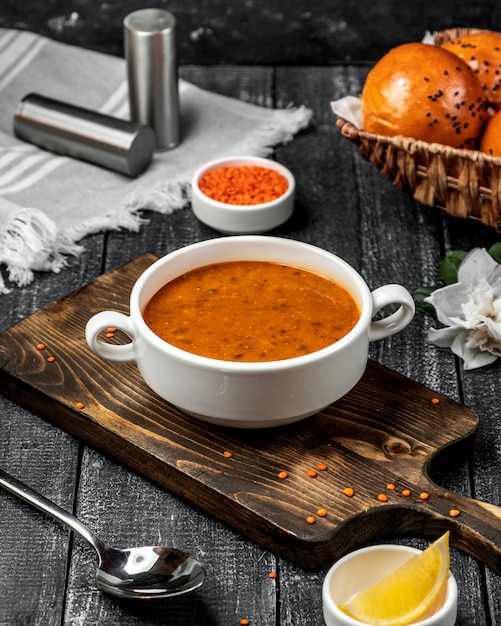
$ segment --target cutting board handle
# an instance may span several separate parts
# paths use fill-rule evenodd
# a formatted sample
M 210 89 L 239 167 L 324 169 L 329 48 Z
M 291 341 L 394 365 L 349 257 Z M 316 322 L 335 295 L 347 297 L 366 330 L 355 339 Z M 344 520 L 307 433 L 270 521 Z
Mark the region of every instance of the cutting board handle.
M 451 533 L 451 545 L 463 550 L 489 567 L 501 576 L 501 507 L 497 506 L 454 493 L 444 491 L 430 495 L 430 499 L 421 506 L 425 509 L 429 505 L 432 512 L 432 517 L 443 530 L 449 529 Z

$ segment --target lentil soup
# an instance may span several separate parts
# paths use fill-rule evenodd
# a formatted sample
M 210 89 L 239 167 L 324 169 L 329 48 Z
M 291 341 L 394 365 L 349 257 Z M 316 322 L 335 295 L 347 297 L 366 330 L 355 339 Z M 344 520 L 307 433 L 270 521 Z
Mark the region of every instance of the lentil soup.
M 303 269 L 266 261 L 231 261 L 204 266 L 188 272 L 169 282 L 154 295 L 143 311 L 144 322 L 163 340 L 181 349 L 198 355 L 221 360 L 256 362 L 283 360 L 311 353 L 331 345 L 346 335 L 356 324 L 360 316 L 360 311 L 352 296 L 342 287 L 326 277 Z

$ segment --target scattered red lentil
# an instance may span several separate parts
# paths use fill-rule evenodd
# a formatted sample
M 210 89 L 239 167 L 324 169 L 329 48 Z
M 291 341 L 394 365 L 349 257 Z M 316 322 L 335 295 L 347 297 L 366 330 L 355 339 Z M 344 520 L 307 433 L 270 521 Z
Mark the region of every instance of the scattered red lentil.
M 269 578 L 274 579 L 278 578 L 277 577 L 277 573 L 275 572 L 270 572 L 269 574 Z
M 106 338 L 112 338 L 114 337 L 114 333 L 110 332 L 109 332 L 107 333 L 106 334 Z
M 240 626 L 248 626 L 250 622 L 249 621 L 248 619 L 244 618 L 242 619 L 239 621 Z
M 403 490 L 402 491 L 402 495 L 406 497 L 409 497 L 411 494 L 411 490 L 407 488 Z
M 288 473 L 286 471 L 282 471 L 278 473 L 278 477 L 281 479 L 286 479 L 288 477 Z
M 439 404 L 440 401 L 439 398 L 435 397 L 431 399 L 431 403 L 437 405 L 435 404 Z
M 317 511 L 317 515 L 320 517 L 326 517 L 327 515 L 327 511 L 324 509 L 318 509 Z
M 55 361 L 55 357 L 53 356 L 49 356 L 47 359 L 47 361 L 52 363 L 53 362 Z
M 456 517 L 460 515 L 460 510 L 458 509 L 452 509 L 449 511 L 449 515 L 452 517 Z
M 108 333 L 116 333 L 117 329 L 118 328 L 112 327 L 107 327 L 106 330 Z
M 230 451 L 224 451 L 223 454 L 226 458 L 231 458 L 233 455 L 234 454 Z
M 316 521 L 314 516 L 309 516 L 307 517 L 306 518 L 306 522 L 310 524 L 314 524 Z
M 308 469 L 306 473 L 308 477 L 315 477 L 317 476 L 317 472 L 313 469 Z
M 351 497 L 354 495 L 354 491 L 353 488 L 349 487 L 347 487 L 343 489 L 343 492 L 346 496 Z
M 75 406 L 77 409 L 81 409 L 85 408 L 85 404 L 82 402 L 77 402 L 75 405 Z
M 386 486 L 388 490 L 395 490 L 395 485 L 392 483 L 388 483 Z
M 38 350 L 44 350 L 46 347 L 47 346 L 43 343 L 38 343 L 40 344 L 36 344 L 38 345 L 36 346 Z
M 421 498 L 419 499 L 425 500 L 429 499 L 429 494 L 426 492 L 422 492 L 419 497 Z
M 388 497 L 383 493 L 382 493 L 377 496 L 377 500 L 381 502 L 386 502 L 388 501 Z
M 221 167 L 205 173 L 199 182 L 199 188 L 206 195 L 216 201 L 228 204 L 245 206 L 259 204 L 272 201 L 284 194 L 288 187 L 287 179 L 275 169 L 251 165 L 233 166 Z
M 318 463 L 317 468 L 319 471 L 323 471 L 327 470 L 327 465 L 324 463 Z

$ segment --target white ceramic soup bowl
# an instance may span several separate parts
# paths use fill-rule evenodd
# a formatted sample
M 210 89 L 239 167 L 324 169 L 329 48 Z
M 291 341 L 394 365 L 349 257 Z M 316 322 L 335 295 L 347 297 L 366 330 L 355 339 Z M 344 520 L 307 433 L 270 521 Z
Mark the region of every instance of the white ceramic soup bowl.
M 329 570 L 324 580 L 322 591 L 323 608 L 324 620 L 327 626 L 360 626 L 361 622 L 348 616 L 339 609 L 338 605 L 346 601 L 355 593 L 373 584 L 399 567 L 410 558 L 420 553 L 420 550 L 407 546 L 395 544 L 384 544 L 362 548 L 346 555 L 334 564 Z M 457 615 L 458 592 L 456 580 L 450 571 L 446 588 L 429 609 L 412 623 L 421 626 L 454 626 Z
M 115 361 L 135 361 L 146 383 L 161 397 L 192 416 L 215 424 L 241 428 L 258 428 L 282 425 L 300 420 L 320 411 L 346 394 L 362 378 L 367 362 L 369 341 L 384 338 L 405 328 L 414 316 L 414 302 L 409 292 L 400 285 L 385 285 L 371 292 L 362 277 L 348 264 L 335 255 L 309 244 L 276 237 L 249 235 L 219 238 L 193 244 L 177 250 L 156 261 L 138 279 L 131 292 L 129 316 L 113 311 L 103 311 L 92 317 L 86 326 L 86 339 L 91 349 L 103 358 Z M 141 313 L 150 299 L 163 285 L 186 272 L 208 264 L 238 260 L 274 262 L 304 268 L 330 278 L 347 289 L 358 304 L 361 314 L 356 326 L 343 338 L 328 347 L 300 357 L 270 362 L 232 362 L 199 356 L 175 347 L 158 337 L 145 323 Z M 132 339 L 127 345 L 112 345 L 99 340 L 99 333 L 110 326 L 120 329 Z M 394 313 L 376 322 L 371 319 L 381 308 L 393 303 L 400 305 Z

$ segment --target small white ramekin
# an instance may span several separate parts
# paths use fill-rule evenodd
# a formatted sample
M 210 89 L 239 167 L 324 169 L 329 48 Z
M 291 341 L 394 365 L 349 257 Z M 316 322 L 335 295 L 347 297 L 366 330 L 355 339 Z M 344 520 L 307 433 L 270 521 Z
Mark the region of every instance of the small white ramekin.
M 227 234 L 259 234 L 269 231 L 287 221 L 293 213 L 295 194 L 295 179 L 291 172 L 284 166 L 272 160 L 260 157 L 240 156 L 235 156 L 216 160 L 208 163 L 201 167 L 194 175 L 192 181 L 192 209 L 195 215 L 199 220 L 218 231 Z M 285 177 L 288 182 L 288 188 L 281 196 L 272 201 L 264 203 L 251 205 L 236 205 L 215 201 L 202 192 L 199 186 L 199 181 L 209 171 L 223 167 L 257 166 L 275 170 Z
M 362 548 L 348 554 L 336 562 L 329 570 L 324 581 L 322 591 L 324 621 L 327 626 L 360 626 L 361 622 L 348 616 L 340 610 L 338 605 L 343 603 L 356 592 L 367 587 L 396 569 L 411 557 L 421 551 L 410 546 L 386 544 Z M 454 626 L 457 615 L 457 584 L 453 574 L 449 572 L 448 583 L 444 591 L 426 613 L 412 623 L 421 626 Z

